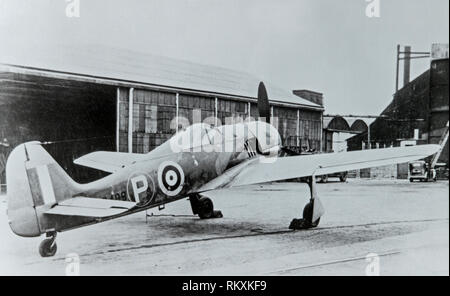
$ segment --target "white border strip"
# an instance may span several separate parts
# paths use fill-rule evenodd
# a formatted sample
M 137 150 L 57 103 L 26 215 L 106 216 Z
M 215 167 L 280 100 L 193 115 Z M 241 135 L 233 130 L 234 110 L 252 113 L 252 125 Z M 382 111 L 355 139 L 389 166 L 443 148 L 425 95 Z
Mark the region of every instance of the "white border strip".
M 44 204 L 55 204 L 56 200 L 54 192 L 52 183 L 48 169 L 47 165 L 40 165 L 42 166 L 37 166 L 36 169 L 43 198 L 44 202 Z

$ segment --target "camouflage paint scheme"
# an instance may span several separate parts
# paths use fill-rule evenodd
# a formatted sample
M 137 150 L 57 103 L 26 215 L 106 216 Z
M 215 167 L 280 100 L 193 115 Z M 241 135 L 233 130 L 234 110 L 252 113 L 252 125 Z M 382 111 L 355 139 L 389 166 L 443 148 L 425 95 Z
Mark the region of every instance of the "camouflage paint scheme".
M 11 228 L 17 235 L 31 237 L 55 231 L 59 232 L 100 222 L 141 211 L 185 198 L 196 193 L 199 188 L 222 174 L 228 169 L 254 157 L 259 153 L 277 152 L 281 144 L 279 134 L 271 125 L 259 121 L 214 127 L 204 124 L 194 124 L 130 165 L 126 165 L 121 169 L 99 180 L 86 184 L 79 184 L 73 181 L 48 153 L 44 150 L 39 142 L 31 142 L 20 145 L 10 155 L 7 166 L 8 202 L 8 214 Z M 135 206 L 120 214 L 102 218 L 49 215 L 45 213 L 59 203 L 75 197 L 83 197 L 134 202 Z M 49 186 L 53 188 L 50 198 L 54 197 L 53 202 L 46 202 L 44 193 L 49 190 Z M 50 177 L 47 185 L 41 180 L 46 174 Z M 268 131 L 277 133 L 267 138 Z

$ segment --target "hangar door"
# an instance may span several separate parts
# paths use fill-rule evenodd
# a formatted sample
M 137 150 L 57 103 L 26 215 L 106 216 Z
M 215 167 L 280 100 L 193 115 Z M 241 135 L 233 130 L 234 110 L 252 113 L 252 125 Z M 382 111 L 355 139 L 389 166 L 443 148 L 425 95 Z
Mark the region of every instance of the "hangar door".
M 137 89 L 121 87 L 117 89 L 117 110 L 118 118 L 116 134 L 116 143 L 117 151 L 121 152 L 148 153 L 169 139 L 176 131 L 177 125 L 190 125 L 194 123 L 207 122 L 220 125 L 226 123 L 228 119 L 238 117 L 246 118 L 248 114 L 248 102 L 221 99 L 209 96 L 162 91 L 147 89 Z M 182 120 L 176 121 L 177 114 Z
M 0 183 L 4 184 L 4 161 L 12 149 L 22 143 L 30 141 L 38 141 L 47 143 L 43 146 L 67 172 L 78 182 L 87 182 L 105 175 L 95 170 L 84 168 L 73 164 L 73 160 L 87 153 L 98 150 L 115 151 L 115 87 L 58 78 L 51 78 L 47 76 L 6 72 L 0 74 L 0 140 L 8 145 L 1 145 L 0 154 Z

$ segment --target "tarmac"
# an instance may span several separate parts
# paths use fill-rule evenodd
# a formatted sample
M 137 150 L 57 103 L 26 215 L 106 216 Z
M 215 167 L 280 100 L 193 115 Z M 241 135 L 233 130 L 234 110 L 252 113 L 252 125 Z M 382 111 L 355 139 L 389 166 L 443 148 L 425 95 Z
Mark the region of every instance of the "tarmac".
M 304 231 L 292 231 L 287 228 L 292 218 L 300 218 L 304 206 L 309 198 L 307 185 L 297 183 L 278 183 L 254 186 L 246 189 L 235 189 L 214 193 L 213 200 L 216 208 L 222 210 L 224 217 L 220 219 L 202 220 L 192 215 L 188 200 L 183 200 L 167 205 L 161 212 L 157 209 L 132 215 L 96 225 L 58 234 L 58 253 L 53 258 L 41 258 L 38 253 L 38 245 L 43 238 L 23 238 L 15 236 L 9 228 L 7 221 L 5 196 L 0 197 L 0 275 L 64 275 L 73 272 L 73 262 L 79 263 L 76 270 L 81 275 L 321 275 L 444 275 L 449 276 L 449 181 L 440 181 L 436 183 L 410 183 L 404 180 L 378 180 L 350 179 L 344 184 L 331 179 L 329 184 L 318 184 L 318 193 L 326 211 L 318 228 Z

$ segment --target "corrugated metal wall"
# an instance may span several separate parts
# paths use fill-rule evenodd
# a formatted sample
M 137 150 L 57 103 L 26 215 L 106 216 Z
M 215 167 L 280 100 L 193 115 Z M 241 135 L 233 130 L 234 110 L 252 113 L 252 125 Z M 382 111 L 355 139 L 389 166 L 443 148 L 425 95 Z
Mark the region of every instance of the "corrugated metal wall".
M 170 93 L 135 89 L 133 92 L 133 98 L 132 151 L 135 153 L 147 153 L 167 140 L 172 136 L 175 131 L 175 126 L 171 127 L 171 120 L 176 117 L 176 94 Z M 129 89 L 125 88 L 119 88 L 119 151 L 128 152 L 129 105 Z
M 420 138 L 428 139 L 428 143 L 438 143 L 441 136 L 449 119 L 449 73 L 448 69 L 449 61 L 448 59 L 433 61 L 429 70 L 420 75 L 396 93 L 394 99 L 381 115 L 389 116 L 389 121 L 382 118 L 377 119 L 371 126 L 371 147 L 375 149 L 378 142 L 380 147 L 395 145 L 399 145 L 399 139 L 410 139 L 414 137 L 414 130 L 419 128 L 420 134 Z M 353 137 L 348 140 L 349 150 L 360 150 L 363 142 L 367 143 L 367 132 Z M 448 144 L 441 156 L 440 161 L 448 163 Z M 416 119 L 424 119 L 422 122 Z
M 6 159 L 11 150 L 21 143 L 30 141 L 53 142 L 44 147 L 55 159 L 76 181 L 85 182 L 97 179 L 105 174 L 99 171 L 82 167 L 74 164 L 73 160 L 88 153 L 98 150 L 115 150 L 115 87 L 75 81 L 14 73 L 0 73 L 0 140 L 7 139 L 9 147 L 0 146 L 0 159 Z M 5 181 L 4 163 L 3 160 L 0 164 L 0 183 Z
M 434 144 L 438 144 L 445 129 L 446 124 L 449 120 L 449 60 L 436 60 L 431 63 L 430 86 L 429 120 L 429 135 L 428 142 Z M 438 161 L 449 164 L 449 144 L 448 141 Z

